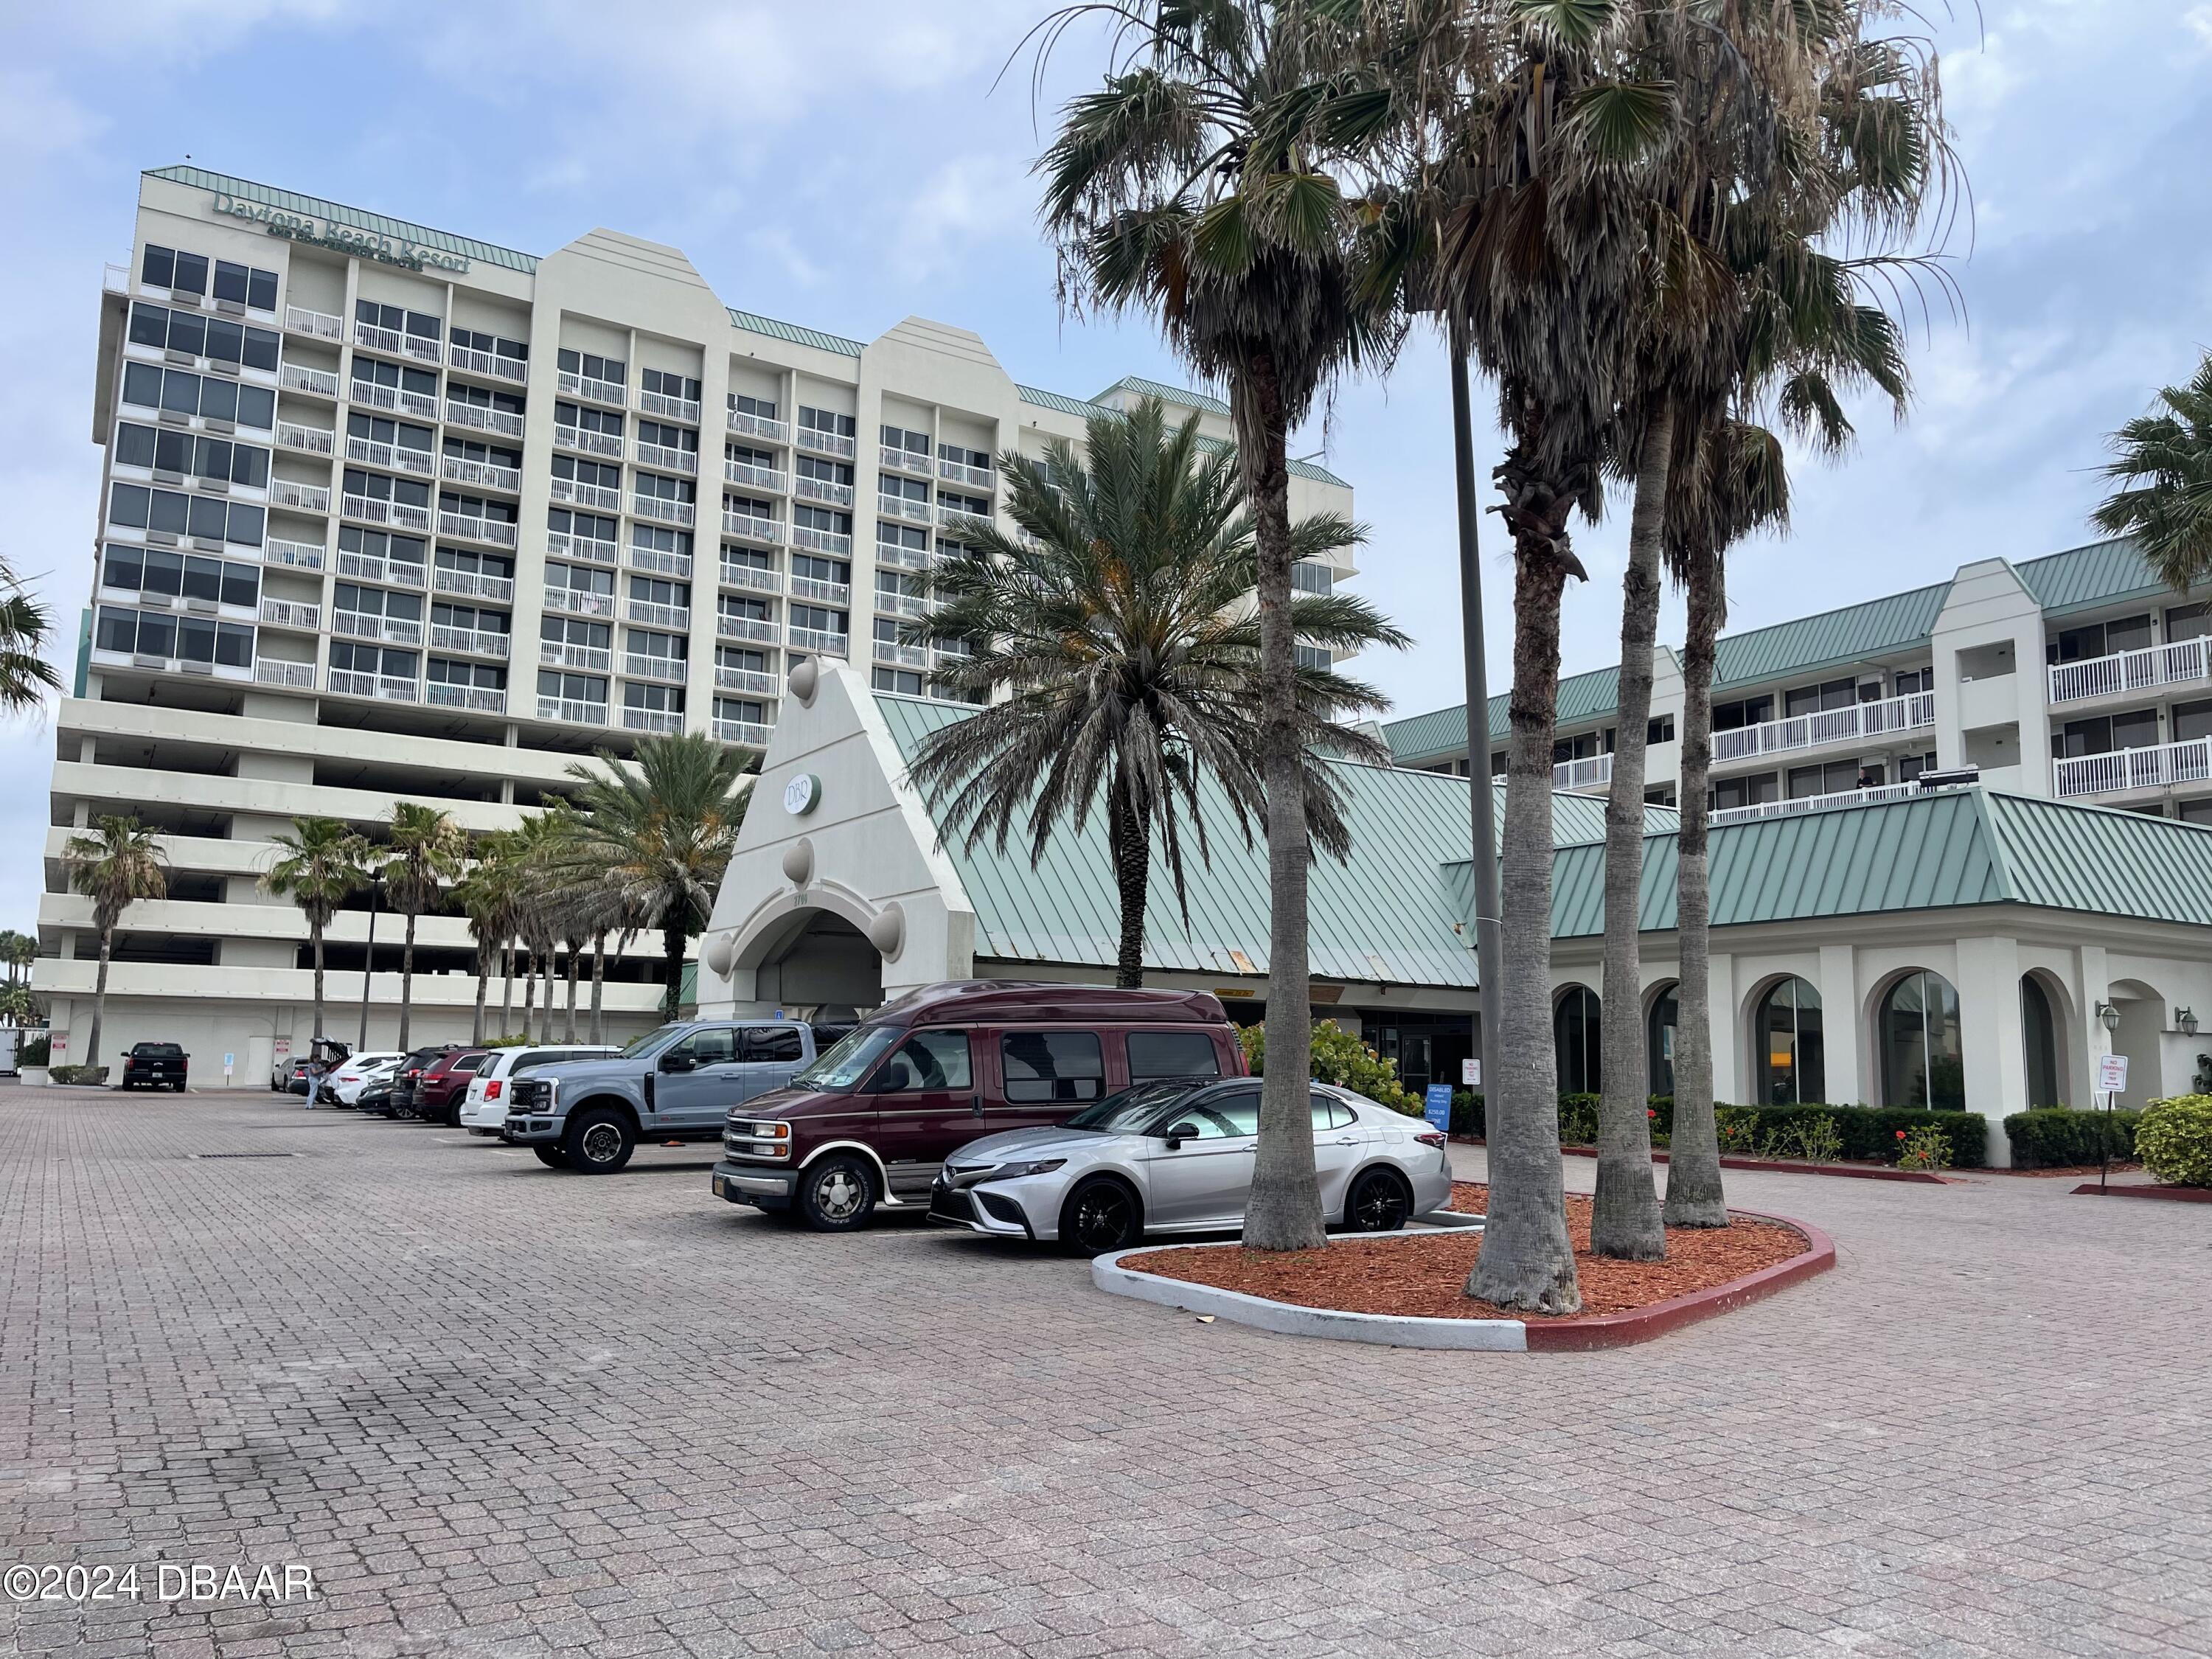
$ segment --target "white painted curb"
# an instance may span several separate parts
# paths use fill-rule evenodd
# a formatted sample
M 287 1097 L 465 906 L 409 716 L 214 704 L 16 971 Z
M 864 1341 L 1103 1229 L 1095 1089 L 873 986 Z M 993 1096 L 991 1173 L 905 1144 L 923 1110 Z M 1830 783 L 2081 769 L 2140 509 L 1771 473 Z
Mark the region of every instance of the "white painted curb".
M 1361 1314 L 1303 1306 L 1135 1271 L 1121 1264 L 1138 1257 L 1170 1249 L 1236 1248 L 1233 1242 L 1194 1246 L 1168 1244 L 1131 1249 L 1095 1258 L 1091 1265 L 1094 1285 L 1103 1291 L 1280 1334 L 1394 1346 L 1464 1351 L 1527 1352 L 1526 1326 L 1518 1320 L 1476 1320 Z M 1420 1236 L 1433 1232 L 1433 1227 L 1360 1236 L 1376 1237 Z

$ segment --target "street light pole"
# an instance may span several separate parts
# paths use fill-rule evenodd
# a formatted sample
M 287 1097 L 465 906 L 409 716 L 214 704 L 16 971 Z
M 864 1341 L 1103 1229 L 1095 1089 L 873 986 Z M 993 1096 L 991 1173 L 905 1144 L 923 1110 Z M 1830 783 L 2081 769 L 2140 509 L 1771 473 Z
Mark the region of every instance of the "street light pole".
M 1468 345 L 1463 329 L 1455 322 L 1449 325 L 1468 732 L 1473 887 L 1479 981 L 1480 1038 L 1474 1047 L 1486 1062 L 1488 1046 L 1502 1029 L 1497 970 L 1503 960 L 1494 794 L 1491 782 L 1486 665 L 1478 546 L 1479 511 L 1474 462 Z M 1485 1065 L 1483 1087 L 1486 1092 L 1489 1068 Z

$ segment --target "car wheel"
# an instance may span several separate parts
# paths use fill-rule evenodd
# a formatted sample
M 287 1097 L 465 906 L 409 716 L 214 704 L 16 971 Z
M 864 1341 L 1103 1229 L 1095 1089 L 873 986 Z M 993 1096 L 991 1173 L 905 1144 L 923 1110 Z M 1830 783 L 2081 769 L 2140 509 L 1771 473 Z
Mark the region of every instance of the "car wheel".
M 1087 1257 L 1109 1254 L 1135 1246 L 1144 1233 L 1141 1206 L 1136 1194 L 1126 1183 L 1109 1176 L 1095 1176 L 1079 1184 L 1063 1205 L 1059 1230 L 1060 1243 L 1070 1253 Z
M 597 1109 L 579 1114 L 570 1123 L 562 1145 L 571 1167 L 588 1175 L 617 1172 L 629 1163 L 636 1145 L 635 1133 L 625 1117 L 611 1109 Z
M 795 1194 L 797 1212 L 810 1229 L 821 1231 L 853 1231 L 867 1224 L 877 1200 L 872 1174 L 866 1162 L 854 1155 L 834 1155 L 819 1161 L 801 1173 Z
M 548 1167 L 564 1170 L 569 1167 L 568 1155 L 559 1146 L 533 1145 L 532 1150 L 540 1162 Z
M 1347 1231 L 1360 1232 L 1389 1232 L 1401 1231 L 1410 1218 L 1413 1198 L 1409 1187 L 1399 1175 L 1385 1170 L 1370 1170 L 1358 1178 L 1347 1195 L 1344 1221 Z

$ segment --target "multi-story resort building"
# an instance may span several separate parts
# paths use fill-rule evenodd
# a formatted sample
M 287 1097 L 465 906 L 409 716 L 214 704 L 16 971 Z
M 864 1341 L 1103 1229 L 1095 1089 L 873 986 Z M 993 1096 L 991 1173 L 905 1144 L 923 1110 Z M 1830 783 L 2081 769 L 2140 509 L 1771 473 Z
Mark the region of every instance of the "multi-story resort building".
M 262 889 L 274 836 L 304 814 L 374 827 L 398 798 L 437 805 L 471 833 L 497 830 L 575 788 L 568 768 L 596 750 L 626 753 L 642 735 L 688 729 L 757 752 L 769 741 L 789 669 L 809 657 L 849 663 L 884 692 L 924 695 L 931 653 L 897 637 L 924 605 L 921 575 L 964 524 L 1000 509 L 998 456 L 1082 435 L 1087 416 L 1150 394 L 1199 414 L 1208 444 L 1229 440 L 1226 406 L 1203 396 L 1128 379 L 1088 401 L 1015 384 L 975 333 L 915 318 L 866 343 L 728 307 L 678 251 L 599 229 L 544 258 L 184 166 L 143 174 L 133 252 L 104 280 L 92 438 L 106 451 L 92 555 L 97 571 L 74 693 L 60 705 L 37 987 L 52 997 L 58 1061 L 88 1018 L 96 949 L 88 902 L 69 892 L 58 858 L 68 835 L 100 814 L 131 813 L 164 832 L 168 897 L 131 908 L 115 951 L 105 1048 L 153 1036 L 186 1041 L 198 1076 L 257 1076 L 308 1034 L 309 975 L 300 914 Z M 391 1040 L 399 992 L 398 928 L 387 915 L 368 960 L 374 894 L 350 902 L 330 931 L 331 1029 L 357 1035 L 349 1002 L 368 1005 L 372 1043 Z M 430 915 L 419 925 L 413 1033 L 428 1039 L 467 1034 L 475 956 L 461 919 Z M 659 994 L 644 951 L 614 963 L 607 1003 L 623 1035 L 651 1023 Z M 1349 486 L 1319 466 L 1295 465 L 1293 514 L 1352 510 Z M 1301 585 L 1326 590 L 1349 565 L 1301 569 Z

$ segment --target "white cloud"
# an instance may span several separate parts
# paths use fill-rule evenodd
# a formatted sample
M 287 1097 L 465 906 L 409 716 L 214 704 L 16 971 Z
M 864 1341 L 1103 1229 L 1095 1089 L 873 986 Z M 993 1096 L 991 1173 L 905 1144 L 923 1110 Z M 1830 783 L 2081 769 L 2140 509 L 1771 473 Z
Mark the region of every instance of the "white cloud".
M 975 255 L 981 246 L 1008 237 L 1031 235 L 1035 224 L 1035 204 L 1024 158 L 1004 154 L 978 154 L 956 158 L 940 166 L 911 199 L 903 214 L 896 242 L 902 273 L 910 280 L 921 281 Z
M 0 149 L 19 165 L 27 161 L 44 161 L 81 149 L 91 142 L 106 125 L 102 118 L 58 88 L 46 72 L 15 69 L 0 70 Z
M 2212 4 L 2197 4 L 2184 13 L 2180 20 L 2185 29 L 2195 35 L 2201 45 L 2212 50 Z

